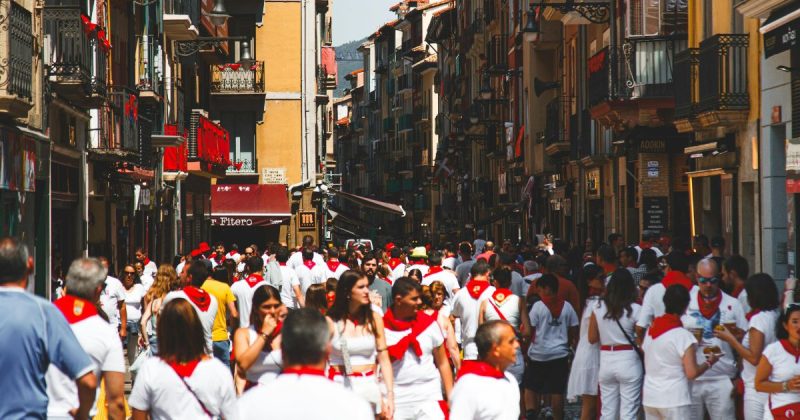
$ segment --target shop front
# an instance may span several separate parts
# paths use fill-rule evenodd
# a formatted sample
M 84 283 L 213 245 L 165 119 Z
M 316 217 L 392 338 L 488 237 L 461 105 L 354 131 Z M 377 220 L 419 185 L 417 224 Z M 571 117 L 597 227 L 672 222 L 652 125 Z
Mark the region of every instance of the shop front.
M 262 249 L 268 244 L 282 241 L 280 236 L 281 226 L 288 225 L 291 215 L 286 184 L 226 184 L 212 186 L 210 201 L 211 205 L 210 212 L 211 240 L 215 243 L 220 242 L 229 246 L 235 242 L 242 250 L 245 245 L 255 244 Z

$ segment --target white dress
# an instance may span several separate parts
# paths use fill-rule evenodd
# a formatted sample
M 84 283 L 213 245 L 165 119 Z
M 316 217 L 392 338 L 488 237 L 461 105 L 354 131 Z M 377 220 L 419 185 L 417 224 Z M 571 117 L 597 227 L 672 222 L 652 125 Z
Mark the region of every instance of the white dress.
M 594 344 L 590 344 L 588 340 L 588 331 L 590 319 L 593 309 L 599 306 L 600 297 L 587 297 L 586 304 L 581 319 L 579 340 L 575 354 L 568 382 L 567 393 L 567 400 L 574 401 L 581 395 L 598 395 L 600 354 L 599 343 Z

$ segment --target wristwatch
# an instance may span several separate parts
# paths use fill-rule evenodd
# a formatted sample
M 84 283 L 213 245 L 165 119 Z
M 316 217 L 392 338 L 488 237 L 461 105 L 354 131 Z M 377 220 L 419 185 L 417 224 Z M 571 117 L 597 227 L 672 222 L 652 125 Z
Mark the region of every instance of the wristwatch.
M 782 388 L 783 392 L 789 392 L 789 381 L 784 381 L 782 384 Z

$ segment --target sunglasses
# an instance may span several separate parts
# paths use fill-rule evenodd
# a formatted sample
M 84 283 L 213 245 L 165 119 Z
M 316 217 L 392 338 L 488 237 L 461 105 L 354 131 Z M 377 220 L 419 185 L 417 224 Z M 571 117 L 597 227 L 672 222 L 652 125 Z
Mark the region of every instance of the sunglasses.
M 124 272 L 125 276 L 134 276 L 135 274 L 135 272 L 130 272 L 126 271 Z
M 709 283 L 716 284 L 719 282 L 719 278 L 715 277 L 698 277 L 698 283 L 702 284 Z

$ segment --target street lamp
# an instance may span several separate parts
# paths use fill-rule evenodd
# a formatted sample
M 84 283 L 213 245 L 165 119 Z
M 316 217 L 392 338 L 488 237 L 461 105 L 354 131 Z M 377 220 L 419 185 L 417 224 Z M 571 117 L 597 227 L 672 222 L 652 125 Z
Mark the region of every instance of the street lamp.
M 492 99 L 493 92 L 491 87 L 489 75 L 488 73 L 484 73 L 480 91 L 479 92 L 482 99 L 487 100 Z
M 529 43 L 534 42 L 538 39 L 539 31 L 539 26 L 536 17 L 536 13 L 534 9 L 532 3 L 526 13 L 527 19 L 526 25 L 523 29 L 524 37 L 525 42 Z
M 204 12 L 205 16 L 207 16 L 213 25 L 218 26 L 224 25 L 231 16 L 228 14 L 224 4 L 224 0 L 216 0 L 213 9 L 209 12 Z
M 249 42 L 244 40 L 240 45 L 240 63 L 249 69 L 254 63 L 254 61 L 251 54 Z

